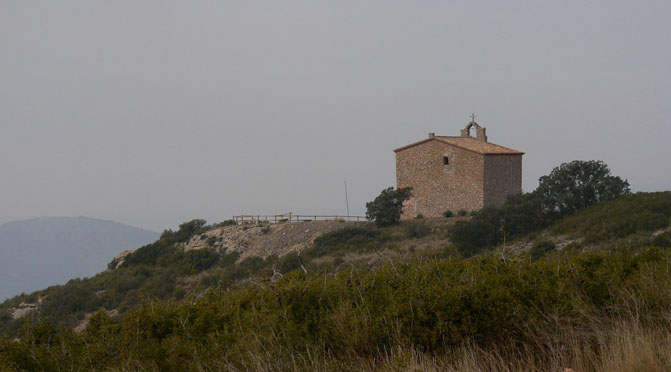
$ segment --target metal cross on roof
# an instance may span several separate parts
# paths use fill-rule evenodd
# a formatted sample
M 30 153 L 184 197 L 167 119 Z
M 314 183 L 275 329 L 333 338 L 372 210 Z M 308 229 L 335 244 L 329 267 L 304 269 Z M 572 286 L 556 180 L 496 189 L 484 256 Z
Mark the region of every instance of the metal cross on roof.
M 471 115 L 472 122 L 475 122 L 475 118 L 477 117 L 473 112 Z

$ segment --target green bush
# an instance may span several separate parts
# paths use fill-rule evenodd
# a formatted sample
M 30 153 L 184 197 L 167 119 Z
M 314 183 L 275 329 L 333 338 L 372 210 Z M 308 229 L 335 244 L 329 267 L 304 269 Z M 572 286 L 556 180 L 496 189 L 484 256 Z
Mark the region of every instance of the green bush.
M 192 274 L 205 270 L 213 266 L 218 262 L 220 256 L 213 248 L 204 248 L 206 249 L 201 249 L 186 251 L 184 257 L 180 265 L 184 270 L 185 273 Z
M 653 240 L 652 243 L 655 246 L 665 248 L 671 248 L 671 233 L 668 232 L 657 235 Z
M 352 251 L 356 252 L 370 250 L 379 247 L 381 243 L 387 242 L 388 238 L 382 231 L 375 229 L 360 227 L 347 227 L 326 233 L 316 239 L 312 247 L 305 249 L 302 253 L 303 257 L 310 259 L 323 256 L 327 254 L 334 254 Z
M 451 228 L 449 232 L 450 239 L 455 245 L 460 253 L 466 257 L 472 256 L 480 252 L 486 247 L 494 245 L 498 242 L 497 230 L 495 226 L 491 226 L 484 222 L 457 221 Z
M 546 240 L 542 240 L 535 243 L 530 250 L 530 254 L 532 258 L 536 260 L 542 257 L 548 253 L 555 250 L 556 246 L 552 241 Z
M 229 219 L 219 223 L 217 226 L 220 227 L 224 227 L 229 226 L 236 225 L 236 223 L 233 219 Z
M 463 210 L 460 210 L 457 212 L 458 216 L 462 216 L 462 217 L 467 215 L 468 213 L 467 211 L 462 209 Z
M 141 265 L 156 265 L 160 259 L 177 254 L 180 251 L 172 244 L 166 244 L 160 240 L 154 243 L 146 245 L 125 256 L 123 266 Z
M 219 260 L 219 264 L 222 268 L 226 268 L 234 266 L 237 261 L 239 257 L 239 253 L 237 252 L 233 252 L 229 253 L 226 253 L 222 254 Z
M 263 258 L 256 256 L 251 256 L 246 258 L 236 265 L 231 267 L 228 273 L 228 280 L 239 280 L 255 274 L 260 274 L 262 270 L 267 268 L 266 262 Z
M 366 203 L 366 215 L 367 219 L 372 220 L 379 226 L 387 226 L 399 223 L 402 212 L 403 203 L 411 197 L 411 188 L 403 188 L 395 189 L 392 187 L 383 190 L 373 201 Z
M 454 213 L 450 210 L 448 210 L 444 212 L 443 215 L 446 218 L 450 218 L 454 216 Z
M 114 270 L 117 266 L 120 261 L 116 256 L 115 258 L 110 261 L 107 266 L 107 269 L 110 270 Z
M 294 270 L 300 269 L 300 260 L 296 252 L 291 252 L 282 256 L 278 259 L 277 268 L 281 273 L 287 273 Z
M 178 231 L 166 230 L 162 233 L 160 238 L 155 242 L 144 246 L 131 253 L 124 258 L 124 266 L 129 265 L 156 265 L 161 259 L 165 262 L 171 262 L 175 260 L 170 256 L 179 255 L 180 250 L 174 246 L 178 243 L 185 242 L 195 235 L 204 232 L 206 221 L 201 219 L 196 219 L 180 224 Z
M 431 229 L 424 222 L 420 221 L 408 221 L 402 225 L 405 232 L 408 237 L 413 238 L 421 238 L 429 234 Z

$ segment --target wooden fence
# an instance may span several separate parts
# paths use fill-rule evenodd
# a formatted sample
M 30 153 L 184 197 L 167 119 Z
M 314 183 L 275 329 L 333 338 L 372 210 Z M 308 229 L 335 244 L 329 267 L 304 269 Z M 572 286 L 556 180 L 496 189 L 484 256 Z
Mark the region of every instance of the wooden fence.
M 237 225 L 244 224 L 273 223 L 289 223 L 296 222 L 319 221 L 339 220 L 350 221 L 367 221 L 367 218 L 363 216 L 351 216 L 329 215 L 301 215 L 291 213 L 270 215 L 244 215 L 232 216 Z

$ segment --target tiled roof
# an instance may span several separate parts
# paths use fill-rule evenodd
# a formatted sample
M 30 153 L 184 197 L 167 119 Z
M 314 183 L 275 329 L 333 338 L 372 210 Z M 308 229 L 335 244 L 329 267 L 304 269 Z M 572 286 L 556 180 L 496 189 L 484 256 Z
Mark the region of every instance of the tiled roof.
M 445 143 L 473 152 L 484 155 L 522 155 L 525 153 L 492 143 L 479 140 L 473 137 L 461 137 L 439 136 L 435 136 L 398 148 L 393 151 L 398 152 L 406 149 L 432 140 L 436 140 Z

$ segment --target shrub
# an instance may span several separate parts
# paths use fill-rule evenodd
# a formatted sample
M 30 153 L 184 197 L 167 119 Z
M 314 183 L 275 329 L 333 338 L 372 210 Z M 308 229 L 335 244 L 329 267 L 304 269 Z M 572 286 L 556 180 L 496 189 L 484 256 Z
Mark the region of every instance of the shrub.
M 213 248 L 206 248 L 202 249 L 186 251 L 181 265 L 185 273 L 193 274 L 208 269 L 217 263 L 220 257 L 220 256 Z
M 652 245 L 659 247 L 666 248 L 670 248 L 671 246 L 671 233 L 668 232 L 657 235 L 654 239 L 653 238 Z
M 231 279 L 241 279 L 252 274 L 258 273 L 260 271 L 264 268 L 266 263 L 264 259 L 260 257 L 256 256 L 251 256 L 246 258 L 241 262 L 238 265 L 234 266 L 232 271 L 230 274 Z
M 478 253 L 485 247 L 493 245 L 498 242 L 498 237 L 496 230 L 492 231 L 493 227 L 485 223 L 481 223 L 465 221 L 457 221 L 451 228 L 449 232 L 449 236 L 451 240 L 455 245 L 460 253 L 465 257 L 469 257 Z
M 263 268 L 265 264 L 265 260 L 261 257 L 255 256 L 251 256 L 246 258 L 238 265 L 240 266 L 247 269 L 251 272 L 254 272 L 259 270 Z
M 156 242 L 142 247 L 124 257 L 124 266 L 141 265 L 156 265 L 160 258 L 175 254 L 178 250 L 171 244 L 166 244 L 160 240 Z
M 211 287 L 216 286 L 221 278 L 221 274 L 220 272 L 216 272 L 216 273 L 209 274 L 202 276 L 199 282 L 200 285 L 206 287 Z
M 450 228 L 449 236 L 452 241 L 464 255 L 469 256 L 478 252 L 488 246 L 493 246 L 502 242 L 504 237 L 509 238 L 517 237 L 536 230 L 544 226 L 542 218 L 538 217 L 540 206 L 534 194 L 510 195 L 501 207 L 486 207 L 481 210 L 469 221 L 460 221 Z
M 369 250 L 376 247 L 381 243 L 387 240 L 387 235 L 382 233 L 382 231 L 375 229 L 359 227 L 347 227 L 326 233 L 316 239 L 312 247 L 308 248 L 303 251 L 303 256 L 307 258 L 314 258 L 323 256 L 323 255 L 349 251 L 362 251 Z
M 202 219 L 196 219 L 180 224 L 177 234 L 180 234 L 182 239 L 185 240 L 194 235 L 200 232 L 200 229 L 206 225 L 206 220 Z
M 276 269 L 282 273 L 287 273 L 291 271 L 296 270 L 300 268 L 300 261 L 296 252 L 291 252 L 284 255 L 279 258 L 277 264 Z
M 542 257 L 551 251 L 555 250 L 556 246 L 553 241 L 546 240 L 542 240 L 535 243 L 531 249 L 530 254 L 533 259 L 536 260 Z
M 220 227 L 224 227 L 234 225 L 236 225 L 236 223 L 233 219 L 229 219 L 219 223 L 217 226 Z
M 115 257 L 108 263 L 107 268 L 109 270 L 114 270 L 117 266 L 120 260 L 118 259 L 120 258 Z
M 403 225 L 406 235 L 411 238 L 420 238 L 425 236 L 429 234 L 430 230 L 429 226 L 427 226 L 424 222 L 420 221 L 409 221 Z
M 173 293 L 173 297 L 177 300 L 180 300 L 184 298 L 186 294 L 186 289 L 182 287 L 178 287 L 180 288 L 176 288 Z
M 159 261 L 168 262 L 174 262 L 172 256 L 180 254 L 180 250 L 175 247 L 175 244 L 187 241 L 194 235 L 202 233 L 207 221 L 200 219 L 195 219 L 184 223 L 179 226 L 179 230 L 175 232 L 171 230 L 165 230 L 156 242 L 146 245 L 140 248 L 128 255 L 124 258 L 124 266 L 145 264 L 146 265 L 156 265 Z
M 169 295 L 175 290 L 176 276 L 173 272 L 162 271 L 151 276 L 142 284 L 142 294 L 154 298 L 164 299 L 169 297 Z
M 399 222 L 402 213 L 403 203 L 411 197 L 411 188 L 403 188 L 395 189 L 392 187 L 383 190 L 373 201 L 366 203 L 367 213 L 366 211 L 366 216 L 369 220 L 373 220 L 378 226 L 386 226 L 396 224 Z
M 463 210 L 460 210 L 456 213 L 458 213 L 458 216 L 462 216 L 462 217 L 467 215 L 468 213 L 467 211 L 462 209 Z
M 222 268 L 226 268 L 234 266 L 237 261 L 239 257 L 239 253 L 237 252 L 233 252 L 229 253 L 226 253 L 222 254 L 219 260 L 219 264 Z
M 444 212 L 443 215 L 446 218 L 450 218 L 454 216 L 454 213 L 450 210 L 448 210 Z
M 417 214 L 415 217 L 415 219 L 424 219 L 424 215 L 420 213 L 421 214 Z

